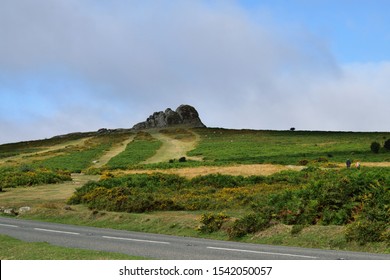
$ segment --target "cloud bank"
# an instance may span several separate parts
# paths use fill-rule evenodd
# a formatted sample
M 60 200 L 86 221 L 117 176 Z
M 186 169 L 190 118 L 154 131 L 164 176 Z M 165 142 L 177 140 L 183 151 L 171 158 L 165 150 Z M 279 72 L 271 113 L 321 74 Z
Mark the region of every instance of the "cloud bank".
M 390 62 L 341 65 L 333 55 L 327 38 L 312 33 L 303 27 L 287 26 L 259 10 L 249 13 L 235 1 L 209 3 L 200 1 L 94 1 L 5 0 L 0 3 L 0 95 L 0 143 L 46 137 L 68 132 L 96 130 L 101 127 L 129 127 L 145 118 L 154 111 L 189 103 L 196 107 L 206 125 L 230 128 L 287 129 L 293 126 L 298 129 L 317 130 L 354 130 L 365 131 L 388 130 L 385 120 L 386 105 L 390 100 L 386 90 L 389 86 Z

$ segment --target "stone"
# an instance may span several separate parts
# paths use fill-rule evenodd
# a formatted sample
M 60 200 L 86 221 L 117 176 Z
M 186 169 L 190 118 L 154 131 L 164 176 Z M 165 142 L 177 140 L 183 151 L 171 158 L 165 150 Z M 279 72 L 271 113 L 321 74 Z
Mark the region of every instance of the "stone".
M 19 214 L 12 208 L 7 208 L 9 209 L 4 209 L 4 214 L 13 215 L 15 216 Z
M 202 122 L 196 109 L 189 105 L 180 105 L 174 112 L 171 108 L 167 108 L 164 112 L 162 111 L 153 113 L 146 121 L 137 124 L 133 126 L 133 129 L 138 130 L 154 128 L 163 128 L 177 126 L 184 126 L 190 128 L 202 127 L 206 127 Z
M 24 213 L 30 211 L 31 211 L 31 207 L 27 206 L 23 206 L 25 207 L 20 207 L 19 209 L 19 213 Z

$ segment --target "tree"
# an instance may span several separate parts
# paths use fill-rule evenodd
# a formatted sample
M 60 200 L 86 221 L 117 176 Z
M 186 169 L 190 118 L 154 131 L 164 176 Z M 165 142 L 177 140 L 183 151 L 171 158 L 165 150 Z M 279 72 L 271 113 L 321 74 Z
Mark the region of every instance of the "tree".
M 372 142 L 370 147 L 372 152 L 377 154 L 378 153 L 379 153 L 380 148 L 380 144 L 377 142 Z

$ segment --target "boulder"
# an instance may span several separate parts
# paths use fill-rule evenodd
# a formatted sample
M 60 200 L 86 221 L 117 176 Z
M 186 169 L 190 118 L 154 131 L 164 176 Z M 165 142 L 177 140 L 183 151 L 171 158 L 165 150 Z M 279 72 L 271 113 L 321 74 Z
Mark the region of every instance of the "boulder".
M 25 207 L 20 207 L 19 209 L 19 213 L 23 213 L 31 211 L 31 207 L 27 206 L 23 206 Z
M 4 209 L 3 213 L 6 214 L 15 216 L 19 214 L 14 210 L 16 209 L 10 208 L 6 208 L 8 209 Z
M 189 105 L 181 105 L 174 111 L 168 107 L 164 112 L 162 111 L 153 113 L 146 121 L 137 124 L 133 126 L 133 129 L 138 130 L 153 128 L 163 128 L 175 126 L 184 126 L 190 128 L 201 127 L 205 127 L 205 126 L 200 119 L 199 115 L 196 109 Z

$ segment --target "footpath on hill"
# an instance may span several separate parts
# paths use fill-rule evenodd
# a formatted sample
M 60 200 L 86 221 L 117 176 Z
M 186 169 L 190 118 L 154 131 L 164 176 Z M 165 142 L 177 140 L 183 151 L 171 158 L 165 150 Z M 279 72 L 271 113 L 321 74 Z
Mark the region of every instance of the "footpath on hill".
M 122 142 L 118 143 L 114 145 L 101 157 L 97 161 L 93 166 L 99 168 L 102 167 L 109 162 L 109 160 L 119 154 L 124 151 L 129 143 L 133 140 L 135 136 L 133 135 L 127 139 Z
M 167 162 L 171 159 L 178 159 L 182 157 L 186 157 L 188 159 L 197 160 L 201 159 L 194 157 L 189 157 L 185 154 L 195 148 L 199 141 L 200 137 L 196 132 L 190 131 L 195 137 L 192 139 L 188 139 L 184 140 L 180 139 L 175 139 L 169 136 L 159 132 L 152 132 L 151 135 L 158 140 L 162 142 L 162 145 L 155 155 L 141 163 L 143 164 L 147 164 L 163 162 Z

